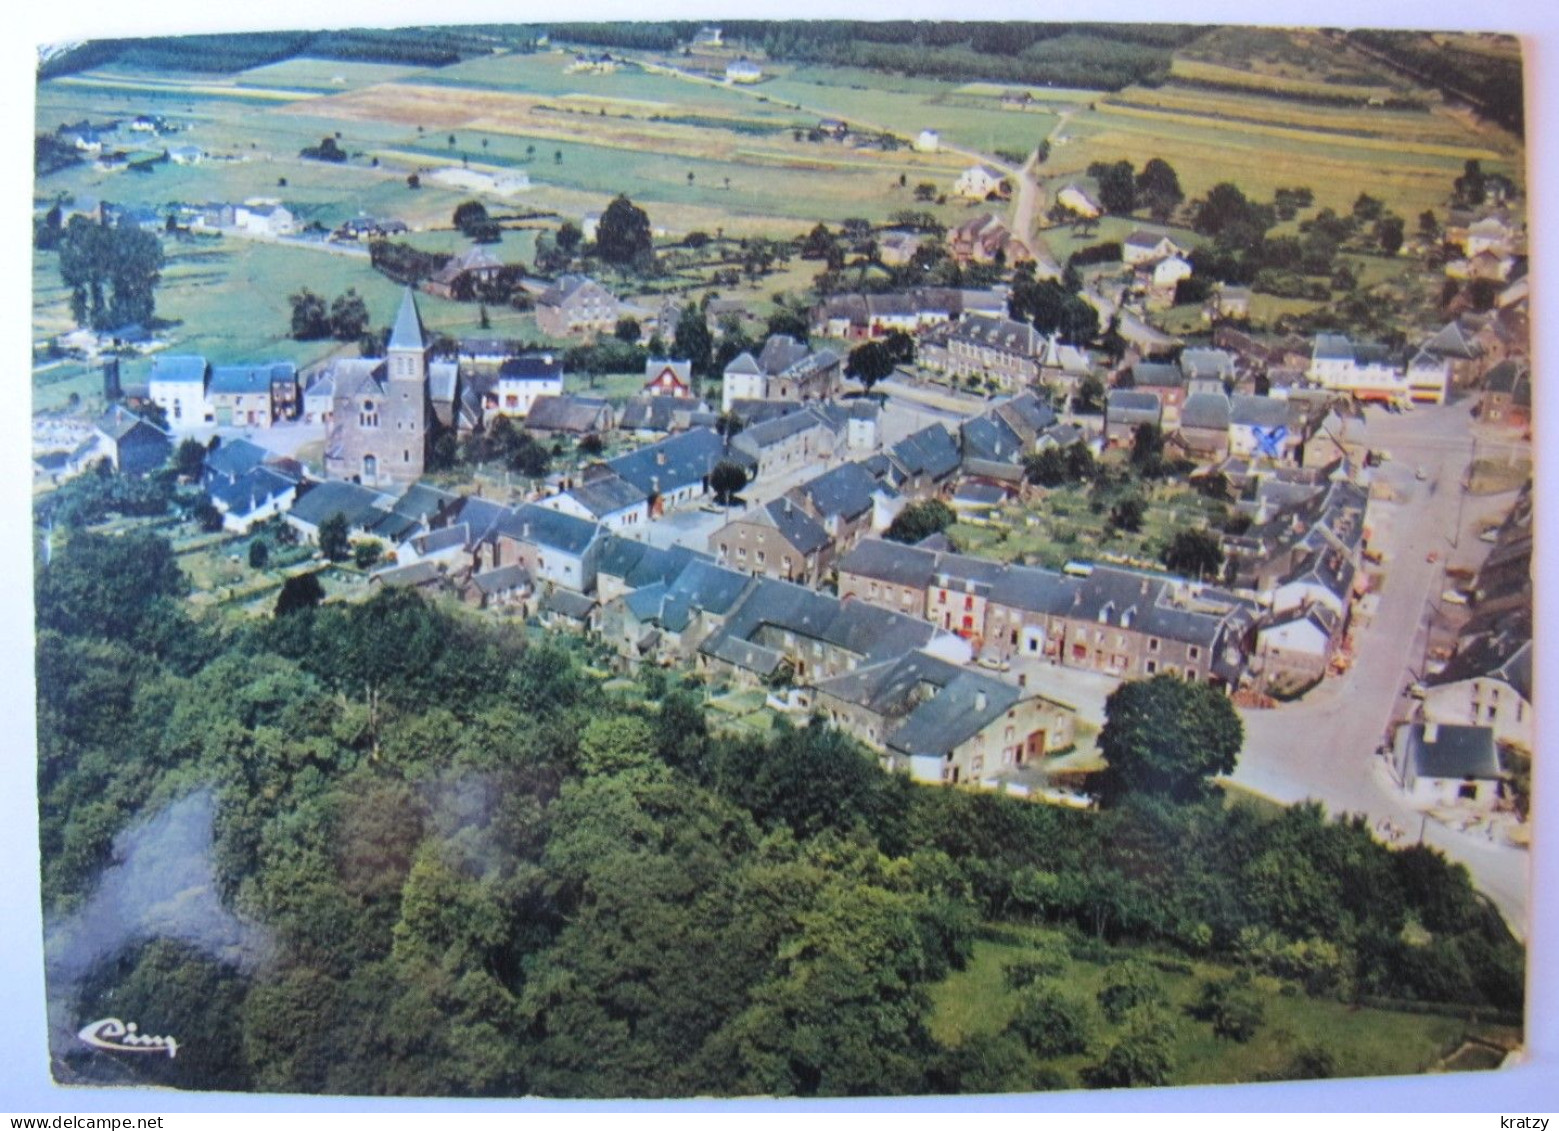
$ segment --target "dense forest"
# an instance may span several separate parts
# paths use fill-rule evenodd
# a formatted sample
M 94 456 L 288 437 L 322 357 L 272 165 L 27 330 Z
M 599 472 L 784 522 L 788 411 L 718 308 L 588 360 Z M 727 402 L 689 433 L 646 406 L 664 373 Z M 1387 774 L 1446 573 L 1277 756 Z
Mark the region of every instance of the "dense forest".
M 1410 999 L 1520 1012 L 1524 953 L 1461 871 L 1427 849 L 1385 850 L 1359 821 L 1329 822 L 1313 807 L 1268 814 L 1200 794 L 1184 801 L 1129 792 L 1098 812 L 1057 809 L 995 795 L 927 788 L 881 771 L 867 750 L 820 722 L 742 737 L 709 732 L 697 684 L 657 670 L 634 682 L 606 680 L 584 646 L 565 644 L 401 591 L 353 604 L 309 604 L 260 620 L 196 619 L 176 557 L 157 535 L 73 533 L 37 572 L 38 767 L 51 997 L 79 1017 L 135 1016 L 145 1033 L 175 1032 L 186 1045 L 176 1058 L 138 1058 L 135 1079 L 177 1086 L 377 1094 L 660 1096 L 707 1094 L 845 1095 L 1130 1083 L 1120 1048 L 1076 1077 L 1045 1066 L 1055 1026 L 1029 1017 L 1029 1045 L 943 1047 L 929 1034 L 930 986 L 963 964 L 981 933 L 1043 923 L 1067 931 L 1077 947 L 1147 946 L 1162 954 L 1213 957 L 1316 997 Z M 215 906 L 199 910 L 187 892 L 158 906 L 166 920 L 116 936 L 129 896 L 111 889 L 167 871 L 154 853 L 210 869 Z M 104 1056 L 60 1039 L 54 1064 L 62 1080 L 104 1079 Z M 992 1056 L 1012 1069 L 992 1084 Z

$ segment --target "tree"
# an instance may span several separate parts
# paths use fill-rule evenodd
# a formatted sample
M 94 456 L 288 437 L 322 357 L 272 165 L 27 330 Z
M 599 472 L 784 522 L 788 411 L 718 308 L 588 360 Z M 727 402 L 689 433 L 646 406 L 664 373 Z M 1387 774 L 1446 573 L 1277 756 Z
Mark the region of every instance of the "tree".
M 1377 220 L 1374 227 L 1374 234 L 1383 254 L 1387 256 L 1394 256 L 1398 254 L 1405 240 L 1404 222 L 1402 218 L 1394 215 L 1386 215 Z
M 453 212 L 452 224 L 464 234 L 471 238 L 474 227 L 489 222 L 489 215 L 484 204 L 476 200 L 468 200 L 458 205 Z
M 1087 1051 L 1090 1038 L 1090 1026 L 1087 1006 L 1082 1001 L 1066 996 L 1047 986 L 1035 986 L 1023 993 L 1007 1027 L 1011 1032 L 1015 1033 L 1035 1055 L 1045 1058 L 1063 1056 Z
M 1112 1045 L 1101 1062 L 1085 1071 L 1084 1078 L 1088 1086 L 1100 1088 L 1161 1086 L 1167 1083 L 1175 1064 L 1175 1026 L 1161 1011 L 1156 1009 L 1142 1009 L 1133 1015 L 1119 1039 Z
M 344 513 L 338 512 L 323 520 L 318 529 L 318 541 L 321 553 L 331 561 L 345 561 L 351 553 L 349 542 L 348 523 Z
M 411 173 L 406 178 L 406 184 L 409 190 L 417 190 L 421 188 L 421 182 L 419 174 L 415 173 Z
M 266 567 L 269 560 L 269 548 L 266 542 L 257 538 L 249 544 L 248 559 L 250 568 L 258 570 Z
M 1481 162 L 1475 159 L 1465 161 L 1463 175 L 1457 178 L 1454 183 L 1455 195 L 1458 203 L 1467 207 L 1476 207 L 1484 202 L 1486 195 L 1486 178 L 1481 169 Z
M 1089 175 L 1094 177 L 1098 184 L 1100 204 L 1110 214 L 1127 215 L 1137 209 L 1137 183 L 1132 162 L 1123 160 L 1113 163 L 1095 163 L 1089 166 Z
M 1162 559 L 1167 567 L 1175 572 L 1201 579 L 1218 578 L 1225 558 L 1220 538 L 1208 531 L 1191 529 L 1178 531 L 1163 552 Z
M 107 227 L 80 216 L 73 217 L 58 240 L 60 281 L 71 291 L 71 310 L 78 324 L 102 331 L 133 323 L 146 323 L 155 315 L 155 290 L 165 260 L 158 235 L 132 227 Z
M 329 316 L 331 336 L 340 341 L 356 341 L 369 328 L 370 316 L 365 302 L 352 287 L 339 297 L 331 305 Z
M 1248 971 L 1242 971 L 1233 978 L 1211 980 L 1205 983 L 1193 1012 L 1199 1019 L 1210 1022 L 1216 1036 L 1243 1044 L 1253 1038 L 1265 1019 L 1263 1000 L 1253 985 Z
M 1156 157 L 1149 160 L 1137 177 L 1135 185 L 1139 203 L 1147 207 L 1154 218 L 1160 222 L 1166 222 L 1184 200 L 1184 194 L 1175 171 L 1165 160 Z
M 895 329 L 889 332 L 882 341 L 892 361 L 896 364 L 913 364 L 916 354 L 916 347 L 914 337 L 902 330 Z
M 672 348 L 673 357 L 690 362 L 693 372 L 700 376 L 708 375 L 711 359 L 713 343 L 704 310 L 695 302 L 690 301 L 683 307 L 677 322 Z
M 290 577 L 284 583 L 278 596 L 274 611 L 275 617 L 284 617 L 303 610 L 313 608 L 321 604 L 325 598 L 325 593 L 322 585 L 315 573 L 309 572 Z
M 131 532 L 118 537 L 73 530 L 64 546 L 38 572 L 34 588 L 37 626 L 73 635 L 103 636 L 131 640 L 160 605 L 159 598 L 181 598 L 189 591 L 189 583 L 166 541 L 149 533 Z
M 633 204 L 626 195 L 619 195 L 604 210 L 597 229 L 597 253 L 603 261 L 615 266 L 626 267 L 634 264 L 653 254 L 653 243 L 650 222 L 646 212 Z
M 895 370 L 894 358 L 882 342 L 869 341 L 849 351 L 845 373 L 859 381 L 868 393 L 876 383 L 892 375 Z
M 937 186 L 929 182 L 921 182 L 916 185 L 913 191 L 914 199 L 918 202 L 930 203 L 934 201 L 938 194 Z
M 366 539 L 355 543 L 352 555 L 354 563 L 359 569 L 366 570 L 370 569 L 380 561 L 383 553 L 383 549 L 380 543 L 371 539 Z
M 1166 999 L 1163 988 L 1151 967 L 1138 960 L 1130 960 L 1109 967 L 1097 996 L 1100 1009 L 1111 1023 L 1120 1023 L 1134 1010 L 1146 1006 L 1164 1004 Z
M 184 439 L 175 452 L 175 469 L 180 477 L 192 481 L 199 478 L 204 468 L 207 450 L 198 440 Z
M 1058 487 L 1068 481 L 1068 469 L 1066 455 L 1059 446 L 1052 445 L 1037 453 L 1030 454 L 1024 457 L 1025 475 L 1029 482 L 1046 487 Z
M 909 504 L 895 518 L 884 534 L 885 538 L 903 543 L 914 544 L 933 534 L 939 533 L 955 522 L 957 517 L 955 513 L 948 505 L 937 499 L 930 499 Z
M 728 507 L 734 496 L 744 488 L 748 481 L 748 473 L 742 465 L 728 460 L 722 460 L 715 465 L 710 474 L 710 487 L 715 492 L 717 501 Z
M 1131 533 L 1139 532 L 1145 517 L 1146 507 L 1144 502 L 1140 497 L 1133 495 L 1122 499 L 1113 506 L 1108 517 L 1108 526 Z
M 1132 465 L 1145 472 L 1154 465 L 1161 462 L 1164 444 L 1164 437 L 1160 427 L 1150 422 L 1145 422 L 1136 426 L 1133 432 L 1131 459 Z
M 583 241 L 583 231 L 571 221 L 564 221 L 555 236 L 556 246 L 563 253 L 570 256 L 574 255 Z
M 289 300 L 292 308 L 291 323 L 291 335 L 295 340 L 306 341 L 323 339 L 331 336 L 330 311 L 323 297 L 304 288 L 299 292 L 291 295 Z
M 639 340 L 641 328 L 637 319 L 630 317 L 624 317 L 618 319 L 615 325 L 613 336 L 619 341 L 631 344 L 635 343 Z
M 1421 238 L 1430 242 L 1437 242 L 1441 237 L 1441 229 L 1433 210 L 1425 209 L 1418 218 L 1418 233 Z
M 1178 801 L 1191 801 L 1205 794 L 1207 778 L 1232 772 L 1243 743 L 1243 726 L 1224 692 L 1208 684 L 1161 673 L 1148 680 L 1123 682 L 1106 700 L 1106 722 L 1099 736 L 1099 748 L 1109 765 L 1100 780 L 1102 797 L 1111 805 L 1132 793 L 1152 794 Z

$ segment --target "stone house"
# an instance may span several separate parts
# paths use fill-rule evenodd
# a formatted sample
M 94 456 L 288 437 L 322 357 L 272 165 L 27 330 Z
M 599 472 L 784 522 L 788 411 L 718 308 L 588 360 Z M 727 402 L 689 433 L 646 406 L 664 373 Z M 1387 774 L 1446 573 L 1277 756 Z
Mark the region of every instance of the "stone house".
M 541 331 L 551 337 L 588 336 L 612 332 L 622 314 L 622 304 L 603 285 L 586 276 L 567 274 L 560 277 L 538 297 L 536 307 L 537 324 Z
M 708 549 L 720 565 L 746 573 L 814 586 L 826 575 L 833 558 L 833 543 L 826 530 L 798 503 L 787 496 L 740 513 L 709 536 Z

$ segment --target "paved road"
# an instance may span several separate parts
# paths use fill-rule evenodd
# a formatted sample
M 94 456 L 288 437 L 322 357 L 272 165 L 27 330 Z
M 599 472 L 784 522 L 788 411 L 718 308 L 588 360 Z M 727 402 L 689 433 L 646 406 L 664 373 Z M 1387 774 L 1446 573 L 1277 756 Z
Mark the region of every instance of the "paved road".
M 1422 839 L 1469 868 L 1477 886 L 1491 897 L 1518 935 L 1526 936 L 1528 859 L 1526 851 L 1487 839 L 1483 828 L 1469 835 L 1422 817 L 1393 785 L 1383 759 L 1374 756 L 1392 721 L 1408 714 L 1402 690 L 1420 674 L 1428 621 L 1448 613 L 1435 609 L 1443 587 L 1446 556 L 1455 564 L 1475 565 L 1488 550 L 1475 533 L 1509 506 L 1513 497 L 1461 500 L 1460 482 L 1473 451 L 1465 404 L 1392 415 L 1372 409 L 1363 431 L 1369 445 L 1389 449 L 1394 457 L 1380 472 L 1400 501 L 1377 506 L 1384 516 L 1374 543 L 1387 551 L 1387 577 L 1374 623 L 1357 634 L 1357 658 L 1346 676 L 1330 679 L 1300 702 L 1243 713 L 1247 742 L 1233 780 L 1285 803 L 1316 799 L 1334 813 L 1365 813 L 1375 823 L 1389 819 L 1411 839 Z M 1424 482 L 1414 478 L 1419 466 L 1427 473 Z M 1442 560 L 1426 561 L 1432 550 Z

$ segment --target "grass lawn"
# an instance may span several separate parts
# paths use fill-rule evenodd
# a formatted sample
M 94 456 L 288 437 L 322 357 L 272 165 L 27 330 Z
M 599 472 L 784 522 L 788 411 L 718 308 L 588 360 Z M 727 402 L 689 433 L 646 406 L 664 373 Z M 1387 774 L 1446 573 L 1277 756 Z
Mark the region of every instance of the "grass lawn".
M 1170 1083 L 1178 1085 L 1247 1082 L 1281 1071 L 1300 1047 L 1323 1045 L 1334 1056 L 1340 1077 L 1422 1073 L 1459 1042 L 1467 1027 L 1463 1019 L 1361 1008 L 1285 990 L 1276 979 L 1258 978 L 1265 1005 L 1265 1022 L 1252 1040 L 1243 1044 L 1216 1037 L 1209 1025 L 1186 1014 L 1206 979 L 1232 976 L 1233 968 L 1214 963 L 1188 961 L 1192 974 L 1157 972 L 1178 1024 L 1177 1061 Z M 1002 933 L 1024 941 L 976 941 L 970 963 L 932 988 L 931 1032 L 939 1041 L 957 1045 L 973 1034 L 1000 1032 L 1011 1018 L 1018 996 L 1006 983 L 1004 967 L 1040 951 L 1062 956 L 1063 971 L 1051 981 L 1060 991 L 1092 1005 L 1109 966 L 1073 959 L 1066 955 L 1066 934 L 1051 929 L 1001 927 Z M 1076 1084 L 1079 1070 L 1100 1058 L 1120 1030 L 1094 1011 L 1095 1034 L 1090 1051 L 1045 1062 Z M 1134 952 L 1120 950 L 1122 960 Z

